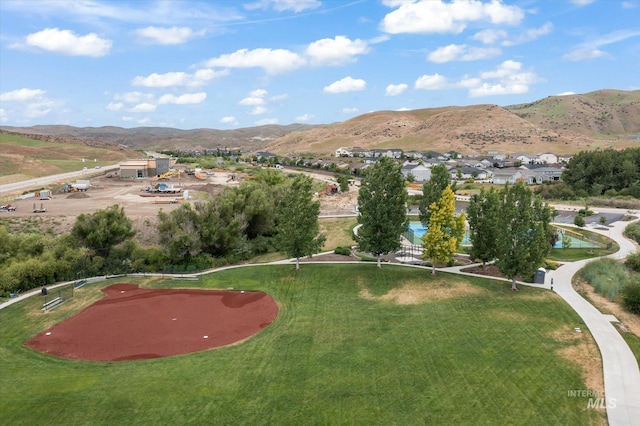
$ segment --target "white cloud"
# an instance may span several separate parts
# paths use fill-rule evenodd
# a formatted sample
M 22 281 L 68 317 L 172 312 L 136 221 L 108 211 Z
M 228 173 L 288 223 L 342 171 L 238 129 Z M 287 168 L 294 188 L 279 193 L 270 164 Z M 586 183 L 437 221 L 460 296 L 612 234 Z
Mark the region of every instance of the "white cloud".
M 204 102 L 208 95 L 204 92 L 199 92 L 197 93 L 191 93 L 185 94 L 178 96 L 171 94 L 166 94 L 161 96 L 158 100 L 158 104 L 174 104 L 178 105 L 191 104 L 198 104 Z
M 307 62 L 297 54 L 285 49 L 276 49 L 261 48 L 253 50 L 242 49 L 230 54 L 226 54 L 208 60 L 203 64 L 207 67 L 251 68 L 257 67 L 264 69 L 267 73 L 272 75 L 285 73 L 304 66 Z
M 580 45 L 570 53 L 564 55 L 563 59 L 571 61 L 578 61 L 592 59 L 608 55 L 607 52 L 600 50 L 600 47 L 616 43 L 634 37 L 640 36 L 640 30 L 618 30 L 604 35 L 584 43 Z
M 65 55 L 74 56 L 80 56 L 101 57 L 106 55 L 110 52 L 112 45 L 112 41 L 107 39 L 100 38 L 97 34 L 91 33 L 80 37 L 69 30 L 61 30 L 57 28 L 48 28 L 39 32 L 28 35 L 25 41 L 26 45 L 39 48 L 48 51 Z
M 220 123 L 227 124 L 236 125 L 240 124 L 239 123 L 236 118 L 237 117 L 231 116 L 226 116 L 220 119 Z
M 475 87 L 470 87 L 469 94 L 472 97 L 528 93 L 530 85 L 540 81 L 539 77 L 533 72 L 522 71 L 522 64 L 515 61 L 507 60 L 491 71 L 481 72 L 479 77 L 483 80 L 493 80 L 491 81 L 485 81 Z
M 249 93 L 248 97 L 242 99 L 238 104 L 245 106 L 260 106 L 266 103 L 265 97 L 267 96 L 268 92 L 263 89 L 258 89 Z
M 404 84 L 391 84 L 387 86 L 385 92 L 385 96 L 395 96 L 399 95 L 405 91 L 408 87 L 408 85 L 403 83 Z
M 23 88 L 0 94 L 0 101 L 27 101 L 35 99 L 40 98 L 45 94 L 45 90 L 35 89 L 31 89 Z
M 206 85 L 212 80 L 219 77 L 225 76 L 229 74 L 229 70 L 216 71 L 207 68 L 198 70 L 194 73 L 190 74 L 183 72 L 170 72 L 163 74 L 153 73 L 145 77 L 141 76 L 137 76 L 132 80 L 131 84 L 135 86 L 156 87 L 174 87 L 178 86 L 191 87 L 200 87 Z
M 315 9 L 321 6 L 323 4 L 318 0 L 260 0 L 252 3 L 245 4 L 244 6 L 246 10 L 265 9 L 272 8 L 279 12 L 288 11 L 292 11 L 296 13 L 306 10 Z
M 480 41 L 484 44 L 494 44 L 498 41 L 507 38 L 507 32 L 503 30 L 493 29 L 486 29 L 478 32 L 471 37 L 474 40 Z
M 493 24 L 500 24 L 517 25 L 524 17 L 524 11 L 517 6 L 505 5 L 498 1 L 484 3 L 478 0 L 462 0 L 446 3 L 441 0 L 428 0 L 415 2 L 388 2 L 384 4 L 399 8 L 386 15 L 380 25 L 381 31 L 393 34 L 410 33 L 426 34 L 431 33 L 459 33 L 463 31 L 469 22 L 489 22 Z
M 314 115 L 306 113 L 300 116 L 295 117 L 294 121 L 297 122 L 307 122 L 314 118 Z
M 203 30 L 195 32 L 189 27 L 177 27 L 175 26 L 167 28 L 150 26 L 148 27 L 136 30 L 136 34 L 146 43 L 164 45 L 174 45 L 183 44 L 196 37 L 203 36 L 207 30 Z
M 278 124 L 278 119 L 276 118 L 267 118 L 256 121 L 254 124 L 258 126 Z
M 556 96 L 565 96 L 574 95 L 577 93 L 569 91 L 567 92 L 558 93 Z
M 42 117 L 47 115 L 56 107 L 61 108 L 64 103 L 50 99 L 45 96 L 45 90 L 22 88 L 0 94 L 0 101 L 7 103 L 3 109 L 4 113 L 4 119 L 7 120 L 9 116 L 16 117 L 16 120 L 23 121 Z
M 366 87 L 366 82 L 361 79 L 353 79 L 352 77 L 348 76 L 325 87 L 324 87 L 323 91 L 326 93 L 342 93 L 356 91 L 363 91 Z
M 623 1 L 621 6 L 622 6 L 623 9 L 632 9 L 638 7 L 638 3 L 633 1 Z
M 364 41 L 359 39 L 351 40 L 344 36 L 337 36 L 333 39 L 327 38 L 315 41 L 308 46 L 305 53 L 310 59 L 310 63 L 315 66 L 332 66 L 341 65 L 355 60 L 354 56 L 365 54 L 369 52 L 368 44 Z
M 540 37 L 548 34 L 552 32 L 553 28 L 553 24 L 550 22 L 548 22 L 539 28 L 529 29 L 520 34 L 512 39 L 504 40 L 502 44 L 505 46 L 510 46 L 522 44 L 527 42 L 532 41 Z
M 578 49 L 564 55 L 563 54 L 563 59 L 574 62 L 587 60 L 599 58 L 607 55 L 607 53 L 601 50 L 597 49 Z
M 344 108 L 340 111 L 344 114 L 354 114 L 360 111 L 359 110 L 359 109 L 355 107 L 351 107 L 353 108 Z
M 424 75 L 418 78 L 414 84 L 415 89 L 432 90 L 440 90 L 445 88 L 448 86 L 448 82 L 447 78 L 437 73 L 433 75 Z
M 112 102 L 107 105 L 106 109 L 112 111 L 117 111 L 121 110 L 124 106 L 124 104 L 119 102 L 116 103 Z
M 501 50 L 497 48 L 482 48 L 474 47 L 463 44 L 461 45 L 452 44 L 437 49 L 429 54 L 427 57 L 431 62 L 438 63 L 444 63 L 456 60 L 459 61 L 471 61 L 485 59 L 495 57 L 501 55 Z
M 130 111 L 131 112 L 136 112 L 134 113 L 143 112 L 152 112 L 156 111 L 157 107 L 155 104 L 147 103 L 140 103 L 133 107 Z
M 254 115 L 262 115 L 268 112 L 268 110 L 266 107 L 262 106 L 255 106 L 249 113 L 249 114 Z
M 128 92 L 121 94 L 114 94 L 114 100 L 129 103 L 140 103 L 144 101 L 150 101 L 154 98 L 152 95 L 139 92 L 135 91 L 136 92 Z

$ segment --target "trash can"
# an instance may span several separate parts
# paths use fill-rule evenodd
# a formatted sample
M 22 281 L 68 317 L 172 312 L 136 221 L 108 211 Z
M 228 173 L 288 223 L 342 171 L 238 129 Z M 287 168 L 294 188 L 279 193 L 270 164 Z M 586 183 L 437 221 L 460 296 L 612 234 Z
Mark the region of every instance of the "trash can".
M 544 284 L 545 280 L 546 271 L 545 269 L 541 267 L 535 273 L 533 282 L 536 284 Z
M 42 296 L 46 296 L 48 292 L 46 287 L 43 287 L 41 290 L 41 292 Z

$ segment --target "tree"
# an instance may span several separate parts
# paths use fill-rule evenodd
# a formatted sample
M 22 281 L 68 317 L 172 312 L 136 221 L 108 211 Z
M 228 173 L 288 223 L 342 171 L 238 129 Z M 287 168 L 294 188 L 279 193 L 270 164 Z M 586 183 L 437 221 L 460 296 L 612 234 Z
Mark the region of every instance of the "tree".
M 369 170 L 361 185 L 358 197 L 359 214 L 358 221 L 360 225 L 356 239 L 361 250 L 372 253 L 377 259 L 377 268 L 381 267 L 381 255 L 395 251 L 400 248 L 400 236 L 406 231 L 408 224 L 406 213 L 407 194 L 400 165 L 388 158 L 383 157 Z
M 472 245 L 470 255 L 472 259 L 481 259 L 483 270 L 487 262 L 496 258 L 497 254 L 497 241 L 498 229 L 501 225 L 500 204 L 500 196 L 499 191 L 492 187 L 488 192 L 482 189 L 479 195 L 474 195 L 471 199 L 467 211 L 467 217 L 470 229 L 469 238 Z
M 131 220 L 127 218 L 123 208 L 116 204 L 105 209 L 99 210 L 92 214 L 82 214 L 78 216 L 71 232 L 74 237 L 78 239 L 83 246 L 92 250 L 102 257 L 107 257 L 112 247 L 134 236 L 135 232 L 132 228 Z
M 430 218 L 427 231 L 423 238 L 424 244 L 424 259 L 431 259 L 432 267 L 432 274 L 436 274 L 435 267 L 436 262 L 450 262 L 458 249 L 464 236 L 465 228 L 465 216 L 463 212 L 457 217 L 454 216 L 455 210 L 455 199 L 453 191 L 448 185 L 444 190 L 439 200 L 431 204 L 430 209 Z
M 200 220 L 197 214 L 193 209 L 190 204 L 183 204 L 179 208 L 172 211 L 168 214 L 160 210 L 158 213 L 158 220 L 157 228 L 159 235 L 159 239 L 163 254 L 169 259 L 172 264 L 188 263 L 194 257 L 200 254 L 202 250 L 202 246 L 200 230 Z
M 498 228 L 498 241 L 497 265 L 500 271 L 512 281 L 512 290 L 517 290 L 515 276 L 532 276 L 551 250 L 550 242 L 550 233 L 553 232 L 550 227 L 551 213 L 549 207 L 541 203 L 539 199 L 533 200 L 532 191 L 525 186 L 524 182 L 518 182 L 512 186 L 507 185 L 502 191 L 501 198 L 501 224 Z
M 297 175 L 291 184 L 285 191 L 285 195 L 277 207 L 278 224 L 276 228 L 277 232 L 274 241 L 277 248 L 292 257 L 296 257 L 296 270 L 300 270 L 299 258 L 317 253 L 322 247 L 326 239 L 324 235 L 319 233 L 319 227 L 318 218 L 320 210 L 320 201 L 313 201 L 312 184 L 312 178 L 302 175 Z
M 441 196 L 446 187 L 450 186 L 451 178 L 448 170 L 445 164 L 442 163 L 432 167 L 430 181 L 424 182 L 422 190 L 423 196 L 419 206 L 419 215 L 421 223 L 426 227 L 428 226 L 430 215 L 430 207 L 432 203 L 437 201 Z M 450 188 L 455 192 L 455 186 Z

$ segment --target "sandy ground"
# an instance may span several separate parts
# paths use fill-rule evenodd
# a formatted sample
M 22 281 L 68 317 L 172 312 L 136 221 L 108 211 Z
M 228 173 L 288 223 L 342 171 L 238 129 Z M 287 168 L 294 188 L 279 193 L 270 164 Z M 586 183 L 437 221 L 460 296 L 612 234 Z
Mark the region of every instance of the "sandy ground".
M 143 244 L 157 244 L 155 225 L 159 210 L 166 212 L 176 209 L 184 202 L 195 203 L 223 190 L 225 186 L 239 185 L 244 178 L 231 179 L 232 173 L 228 171 L 218 171 L 202 180 L 191 176 L 161 180 L 155 179 L 121 179 L 117 177 L 108 178 L 104 175 L 91 179 L 91 187 L 85 192 L 64 193 L 60 190 L 53 190 L 51 200 L 37 200 L 33 192 L 28 196 L 10 201 L 18 210 L 11 212 L 0 212 L 0 219 L 8 219 L 11 228 L 37 227 L 43 232 L 51 232 L 56 234 L 69 231 L 75 222 L 77 216 L 81 214 L 89 214 L 116 204 L 124 208 L 126 214 L 132 220 L 134 229 L 137 233 L 136 239 Z M 321 191 L 315 197 L 321 201 L 321 216 L 353 214 L 357 203 L 357 187 L 351 187 L 348 193 L 333 195 L 326 195 Z M 182 194 L 149 197 L 143 196 L 146 187 L 157 185 L 160 181 L 182 189 Z M 43 209 L 47 211 L 35 213 L 34 209 Z M 318 176 L 323 179 L 333 180 L 326 176 Z M 190 198 L 183 198 L 186 192 Z M 62 187 L 62 181 L 57 187 Z

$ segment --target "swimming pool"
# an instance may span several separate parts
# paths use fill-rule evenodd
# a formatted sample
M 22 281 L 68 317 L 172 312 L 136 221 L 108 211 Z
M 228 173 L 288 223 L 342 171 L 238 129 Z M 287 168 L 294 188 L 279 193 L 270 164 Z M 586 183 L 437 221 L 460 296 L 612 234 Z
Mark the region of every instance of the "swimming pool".
M 423 244 L 422 237 L 427 233 L 427 228 L 423 226 L 421 222 L 410 222 L 407 232 L 403 235 L 413 244 L 422 246 Z M 568 248 L 597 248 L 598 246 L 588 241 L 585 241 L 570 235 L 565 234 L 565 238 L 568 238 L 570 244 Z M 468 231 L 466 231 L 462 243 L 463 246 L 471 246 Z M 556 242 L 553 248 L 563 248 L 562 236 L 560 233 Z

